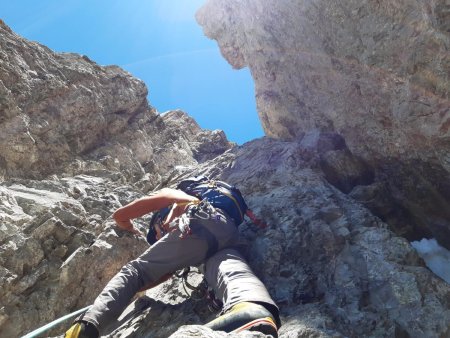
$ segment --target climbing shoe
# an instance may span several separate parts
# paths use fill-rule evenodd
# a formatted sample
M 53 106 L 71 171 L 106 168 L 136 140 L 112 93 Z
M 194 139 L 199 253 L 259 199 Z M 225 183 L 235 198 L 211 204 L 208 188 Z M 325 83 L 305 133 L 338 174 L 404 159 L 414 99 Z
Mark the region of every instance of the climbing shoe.
M 233 306 L 232 308 L 222 315 L 205 325 L 211 329 L 217 331 L 234 332 L 238 332 L 246 330 L 260 332 L 273 337 L 277 338 L 278 334 L 277 325 L 275 324 L 275 320 L 271 312 L 263 306 L 259 304 L 248 302 L 243 302 Z
M 91 323 L 84 321 L 76 321 L 65 334 L 64 338 L 97 338 L 99 337 L 99 333 L 96 327 Z

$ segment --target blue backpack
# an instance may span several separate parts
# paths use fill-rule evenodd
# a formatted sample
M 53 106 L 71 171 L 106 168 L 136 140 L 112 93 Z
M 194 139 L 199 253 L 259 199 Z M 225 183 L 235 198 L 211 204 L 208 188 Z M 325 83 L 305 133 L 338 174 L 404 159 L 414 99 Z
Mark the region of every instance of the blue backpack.
M 201 200 L 207 200 L 211 205 L 224 211 L 235 221 L 236 225 L 240 225 L 244 221 L 244 217 L 248 207 L 241 193 L 236 187 L 222 181 L 211 180 L 205 176 L 194 176 L 196 177 L 186 179 L 182 181 L 177 185 L 177 189 L 181 190 L 188 194 L 196 197 Z
M 237 188 L 222 181 L 211 180 L 205 176 L 196 176 L 191 178 L 186 179 L 179 182 L 176 188 L 183 191 L 188 194 L 196 197 L 201 200 L 206 200 L 213 206 L 222 210 L 235 221 L 236 225 L 240 225 L 244 220 L 244 216 L 248 208 L 248 207 L 241 193 Z M 170 207 L 166 207 L 154 213 L 151 219 L 149 229 L 147 236 L 147 242 L 151 244 L 156 243 L 156 231 L 154 226 L 156 222 L 161 222 L 166 218 L 170 211 Z

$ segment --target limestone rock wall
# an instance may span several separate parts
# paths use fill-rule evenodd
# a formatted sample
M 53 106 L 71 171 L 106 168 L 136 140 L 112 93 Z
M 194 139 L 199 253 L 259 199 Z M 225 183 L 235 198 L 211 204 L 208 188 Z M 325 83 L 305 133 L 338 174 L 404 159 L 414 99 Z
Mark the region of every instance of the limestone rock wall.
M 177 162 L 185 165 L 197 163 L 197 159 L 202 160 L 232 147 L 222 132 L 201 131 L 198 125 L 181 133 L 175 127 L 191 119 L 182 112 L 175 113 L 181 118 L 176 122 L 170 122 L 172 114 L 162 117 L 147 103 L 147 88 L 143 82 L 116 66 L 101 67 L 86 56 L 68 53 L 58 54 L 37 43 L 28 41 L 13 33 L 4 23 L 0 23 L 0 177 L 28 177 L 42 178 L 57 172 L 78 173 L 82 170 L 112 169 L 121 171 L 129 179 L 138 180 L 148 172 L 159 173 L 166 169 L 166 157 L 174 166 Z M 171 133 L 165 132 L 166 120 L 172 126 Z M 84 163 L 87 158 L 97 163 Z M 157 157 L 162 157 L 157 161 L 153 161 Z
M 255 91 L 260 119 L 267 135 L 285 139 L 292 139 L 311 129 L 336 132 L 343 135 L 352 151 L 374 159 L 380 156 L 421 157 L 436 157 L 449 169 L 448 149 L 450 140 L 449 82 L 450 60 L 449 4 L 444 0 L 352 1 L 240 0 L 209 0 L 197 13 L 197 19 L 207 36 L 217 40 L 223 55 L 236 68 L 249 67 L 255 81 Z
M 40 44 L 28 41 L 16 35 L 4 24 L 0 22 L 0 48 L 1 52 L 0 63 L 0 103 L 0 143 L 2 175 L 27 176 L 31 175 L 42 176 L 52 172 L 63 163 L 70 161 L 73 157 L 89 150 L 125 126 L 128 120 L 146 104 L 147 90 L 143 82 L 115 66 L 101 67 L 91 61 L 88 57 L 74 54 L 56 54 Z

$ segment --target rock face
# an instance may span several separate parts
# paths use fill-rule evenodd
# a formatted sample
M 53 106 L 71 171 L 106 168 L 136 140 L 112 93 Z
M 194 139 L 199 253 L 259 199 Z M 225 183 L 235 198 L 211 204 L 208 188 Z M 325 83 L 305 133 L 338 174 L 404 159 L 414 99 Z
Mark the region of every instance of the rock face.
M 148 246 L 144 241 L 118 230 L 110 216 L 115 209 L 162 186 L 172 186 L 181 178 L 201 173 L 238 185 L 254 212 L 264 218 L 270 227 L 261 231 L 248 222 L 241 226 L 242 248 L 255 272 L 265 283 L 281 309 L 282 323 L 279 337 L 445 337 L 450 335 L 450 286 L 430 272 L 403 235 L 431 229 L 418 221 L 435 217 L 444 235 L 448 218 L 437 202 L 445 203 L 446 182 L 436 189 L 438 180 L 448 174 L 444 167 L 434 167 L 435 162 L 423 162 L 420 168 L 432 167 L 428 172 L 441 173 L 421 181 L 417 170 L 399 161 L 397 170 L 389 172 L 394 166 L 376 167 L 344 137 L 332 130 L 305 130 L 293 140 L 259 139 L 238 147 L 230 143 L 222 132 L 201 130 L 194 120 L 181 111 L 173 111 L 160 115 L 148 105 L 145 96 L 147 91 L 143 83 L 117 67 L 101 67 L 79 55 L 56 54 L 41 45 L 24 40 L 0 22 L 0 167 L 2 178 L 0 182 L 0 333 L 6 337 L 17 337 L 63 315 L 90 304 L 107 282 L 125 262 L 136 256 Z M 174 278 L 139 297 L 109 329 L 107 337 L 264 337 L 256 333 L 227 334 L 211 331 L 199 325 L 215 317 L 207 309 L 205 301 L 187 297 L 178 279 Z M 420 188 L 422 200 L 432 199 L 413 215 L 413 203 L 400 197 L 414 185 Z M 135 224 L 144 231 L 149 217 L 137 220 Z M 66 322 L 49 334 L 58 335 L 68 326 Z M 201 276 L 194 274 L 189 277 L 193 284 L 199 283 Z M 242 2 L 228 1 L 230 11 Z M 415 229 L 404 233 L 404 224 Z M 398 223 L 397 234 L 390 230 Z M 288 2 L 280 2 L 280 11 Z
M 162 118 L 149 106 L 146 99 L 147 89 L 143 82 L 116 66 L 100 67 L 87 57 L 74 54 L 56 54 L 40 44 L 28 41 L 15 34 L 0 21 L 0 165 L 0 176 L 7 177 L 42 178 L 59 171 L 80 172 L 78 157 L 86 159 L 90 155 L 105 168 L 123 172 L 127 178 L 140 179 L 146 171 L 159 172 L 167 168 L 159 167 L 169 157 L 180 164 L 187 165 L 205 159 L 232 147 L 220 131 L 202 131 L 194 121 L 190 122 L 191 127 L 178 134 L 176 127 L 190 119 L 181 112 L 171 113 Z M 171 127 L 171 133 L 162 133 L 166 120 Z M 173 114 L 181 118 L 175 123 Z M 155 163 L 154 159 L 160 156 L 164 157 Z
M 267 136 L 283 139 L 296 139 L 313 130 L 342 135 L 351 153 L 358 157 L 359 164 L 346 162 L 348 156 L 344 153 L 332 155 L 339 157 L 341 161 L 332 160 L 337 167 L 331 168 L 324 157 L 323 165 L 328 178 L 343 192 L 348 193 L 360 183 L 352 181 L 347 169 L 366 168 L 365 187 L 352 192 L 353 198 L 360 198 L 361 189 L 370 200 L 360 200 L 401 235 L 413 241 L 425 237 L 435 237 L 441 245 L 450 248 L 450 129 L 450 6 L 446 0 L 344 1 L 208 0 L 196 16 L 206 35 L 216 40 L 225 58 L 235 68 L 249 67 L 255 82 L 255 93 L 260 119 Z
M 0 28 L 1 39 L 0 44 L 1 56 L 0 60 L 1 74 L 0 94 L 2 99 L 0 104 L 1 118 L 0 147 L 3 176 L 44 176 L 55 171 L 62 164 L 73 160 L 74 156 L 86 152 L 118 131 L 124 128 L 128 120 L 145 107 L 147 91 L 144 83 L 115 66 L 107 67 L 99 67 L 87 57 L 73 54 L 55 54 L 44 46 L 24 40 L 9 30 L 5 25 L 1 23 Z
M 295 138 L 312 129 L 336 132 L 344 136 L 352 151 L 373 156 L 415 156 L 430 152 L 448 164 L 448 154 L 440 152 L 443 146 L 449 144 L 450 128 L 449 91 L 450 56 L 448 52 L 450 46 L 449 5 L 445 0 L 425 1 L 408 0 L 390 1 L 295 1 L 256 0 L 244 1 L 209 0 L 196 15 L 207 36 L 217 40 L 225 58 L 236 68 L 249 67 L 255 80 L 257 102 L 261 121 L 268 136 L 289 139 Z

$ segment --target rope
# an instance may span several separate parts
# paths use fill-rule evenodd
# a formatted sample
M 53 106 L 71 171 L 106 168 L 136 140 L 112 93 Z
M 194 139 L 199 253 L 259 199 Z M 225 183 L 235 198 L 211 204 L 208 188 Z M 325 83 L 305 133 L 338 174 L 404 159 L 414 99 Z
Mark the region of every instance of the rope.
M 21 337 L 22 338 L 33 338 L 45 332 L 54 327 L 62 322 L 66 321 L 66 320 L 76 316 L 81 313 L 87 311 L 90 307 L 90 305 L 86 307 L 78 310 L 53 321 L 40 328 L 37 329 Z

